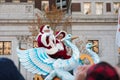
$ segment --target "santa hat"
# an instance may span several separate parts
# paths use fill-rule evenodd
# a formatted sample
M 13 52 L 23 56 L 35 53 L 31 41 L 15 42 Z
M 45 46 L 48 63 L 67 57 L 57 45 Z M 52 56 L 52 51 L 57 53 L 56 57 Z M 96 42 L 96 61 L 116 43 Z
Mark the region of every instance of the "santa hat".
M 39 35 L 43 34 L 44 32 L 44 30 L 50 30 L 52 33 L 51 27 L 48 25 L 43 25 L 41 26 L 39 31 L 40 31 L 36 38 L 36 41 L 38 39 Z
M 48 25 L 42 25 L 40 28 L 40 32 L 43 33 L 44 33 L 44 30 L 51 30 L 51 27 Z
M 61 34 L 63 34 L 63 36 L 64 38 L 67 34 L 67 32 L 63 31 L 57 31 L 55 37 L 57 37 Z
M 40 28 L 40 32 L 43 33 L 43 30 L 45 25 L 42 25 Z
M 94 65 L 89 68 L 87 72 L 86 80 L 119 80 L 119 77 L 114 67 L 113 67 L 109 64 L 105 62 L 101 62 L 99 63 Z

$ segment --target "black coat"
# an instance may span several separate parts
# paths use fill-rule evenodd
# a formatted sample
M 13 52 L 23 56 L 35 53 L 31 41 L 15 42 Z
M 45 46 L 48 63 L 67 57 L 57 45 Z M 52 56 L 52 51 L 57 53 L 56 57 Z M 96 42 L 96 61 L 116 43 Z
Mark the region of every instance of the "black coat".
M 0 58 L 0 80 L 25 80 L 23 77 L 17 69 L 17 68 L 12 60 L 5 58 Z

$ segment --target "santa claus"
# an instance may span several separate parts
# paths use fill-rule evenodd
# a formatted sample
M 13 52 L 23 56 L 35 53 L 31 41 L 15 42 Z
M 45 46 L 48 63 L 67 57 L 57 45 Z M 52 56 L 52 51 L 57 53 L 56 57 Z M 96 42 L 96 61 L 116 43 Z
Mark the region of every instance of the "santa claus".
M 71 57 L 72 56 L 67 55 L 67 52 L 66 47 L 62 41 L 61 40 L 66 36 L 66 32 L 64 31 L 62 31 L 56 32 L 56 36 L 54 36 L 53 31 L 49 25 L 43 25 L 42 27 L 41 25 L 40 32 L 37 37 L 36 39 L 38 43 L 38 47 L 42 47 L 46 48 L 46 51 L 49 56 L 53 58 L 58 58 L 67 59 Z
M 36 39 L 38 43 L 38 47 L 42 47 L 46 48 L 46 50 L 49 55 L 54 54 L 58 51 L 58 48 L 54 45 L 56 45 L 56 41 L 55 37 L 53 33 L 53 31 L 49 25 L 43 25 L 42 27 L 41 25 L 40 32 L 36 38 Z
M 62 39 L 68 34 L 64 31 L 57 31 L 56 34 L 55 38 L 56 36 L 56 46 L 58 49 L 57 53 L 56 53 L 52 55 L 49 55 L 53 58 L 57 58 L 68 59 L 72 56 L 68 55 L 67 56 L 67 51 L 66 47 L 62 41 Z

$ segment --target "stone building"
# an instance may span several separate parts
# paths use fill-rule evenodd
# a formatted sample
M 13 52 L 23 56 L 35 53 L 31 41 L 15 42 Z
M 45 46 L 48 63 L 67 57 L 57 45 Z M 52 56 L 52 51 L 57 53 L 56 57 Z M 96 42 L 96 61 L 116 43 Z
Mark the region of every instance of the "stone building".
M 115 65 L 119 63 L 119 55 L 117 50 L 118 48 L 115 43 L 115 37 L 117 26 L 117 20 L 118 8 L 120 8 L 120 1 L 118 0 L 71 0 L 0 0 L 0 57 L 6 57 L 12 59 L 18 68 L 25 78 L 27 80 L 33 80 L 33 77 L 34 75 L 25 70 L 20 64 L 17 56 L 16 49 L 17 47 L 28 48 L 33 47 L 33 44 L 30 44 L 30 41 L 28 37 L 32 34 L 29 32 L 29 28 L 33 22 L 33 21 L 35 18 L 35 13 L 42 11 L 42 10 L 51 9 L 51 5 L 56 5 L 58 9 L 62 9 L 66 11 L 68 13 L 66 14 L 71 14 L 72 18 L 72 25 L 66 28 L 66 30 L 68 33 L 72 33 L 74 35 L 79 36 L 79 39 L 77 39 L 76 43 L 82 40 L 84 41 L 88 41 L 97 42 L 98 46 L 97 47 L 97 52 L 100 57 L 101 61 L 106 61 L 112 64 L 113 65 Z M 78 47 L 79 48 L 81 49 L 82 48 Z
M 100 0 L 93 0 L 95 1 L 89 0 L 75 0 L 73 1 L 72 2 L 72 34 L 77 35 L 84 35 L 84 37 L 88 40 L 93 40 L 91 41 L 97 40 L 99 44 L 99 53 L 98 53 L 101 59 L 101 60 L 106 61 L 114 65 L 118 63 L 118 55 L 117 48 L 115 42 L 115 37 L 117 25 L 118 17 L 117 19 L 118 10 L 120 7 L 120 1 L 118 0 L 106 0 L 108 1 Z

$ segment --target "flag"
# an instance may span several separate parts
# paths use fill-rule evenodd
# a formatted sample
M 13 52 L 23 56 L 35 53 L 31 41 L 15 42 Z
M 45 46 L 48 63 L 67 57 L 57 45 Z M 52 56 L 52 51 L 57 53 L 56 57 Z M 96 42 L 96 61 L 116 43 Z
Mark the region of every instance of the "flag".
M 120 48 L 120 9 L 119 7 L 118 19 L 118 23 L 116 35 L 116 43 L 119 48 Z

